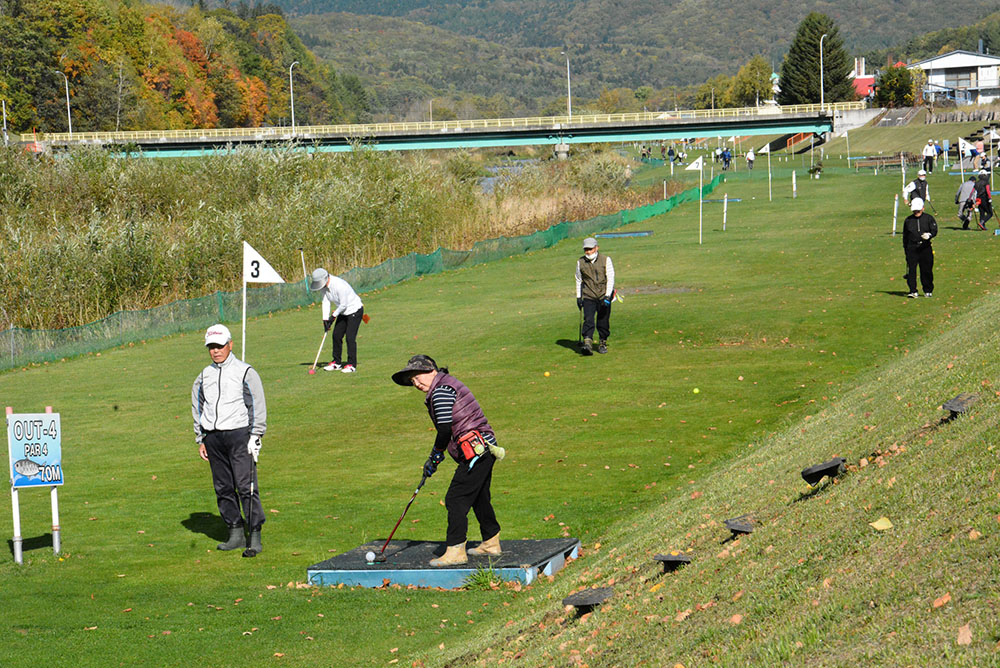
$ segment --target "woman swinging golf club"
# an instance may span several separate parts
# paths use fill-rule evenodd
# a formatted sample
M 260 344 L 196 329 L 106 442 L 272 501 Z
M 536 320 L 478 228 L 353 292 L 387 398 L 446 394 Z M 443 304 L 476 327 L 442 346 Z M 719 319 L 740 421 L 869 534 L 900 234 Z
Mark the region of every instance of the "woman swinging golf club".
M 437 432 L 435 443 L 423 468 L 424 476 L 431 477 L 447 451 L 458 464 L 445 497 L 448 520 L 446 550 L 443 556 L 430 560 L 431 566 L 449 566 L 467 563 L 467 555 L 501 555 L 499 536 L 500 527 L 490 500 L 490 488 L 494 462 L 503 458 L 505 451 L 498 446 L 493 432 L 473 394 L 464 384 L 448 374 L 447 368 L 438 368 L 435 361 L 426 355 L 414 355 L 408 362 L 406 367 L 392 376 L 393 381 L 402 386 L 413 386 L 426 394 L 425 403 Z M 483 540 L 478 546 L 466 551 L 468 516 L 470 507 L 478 520 Z

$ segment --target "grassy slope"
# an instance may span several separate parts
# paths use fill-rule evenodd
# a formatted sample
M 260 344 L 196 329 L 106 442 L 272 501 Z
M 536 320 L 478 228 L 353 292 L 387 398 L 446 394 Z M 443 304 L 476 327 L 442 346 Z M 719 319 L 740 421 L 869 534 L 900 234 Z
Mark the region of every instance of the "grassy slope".
M 814 585 L 814 570 L 844 560 L 843 584 L 857 611 L 872 586 L 893 602 L 905 595 L 847 558 L 856 547 L 883 546 L 861 526 L 825 532 L 824 564 L 797 565 L 819 528 L 784 519 L 819 507 L 819 501 L 787 505 L 801 490 L 793 471 L 830 454 L 867 453 L 874 439 L 906 416 L 926 420 L 942 392 L 904 394 L 913 407 L 896 417 L 887 394 L 871 405 L 892 415 L 873 432 L 835 431 L 830 416 L 852 408 L 854 377 L 894 361 L 926 336 L 951 329 L 995 283 L 989 271 L 992 236 L 945 231 L 938 246 L 938 299 L 912 302 L 884 292 L 898 290 L 902 261 L 898 239 L 888 238 L 886 210 L 871 203 L 890 200 L 898 177 L 842 176 L 801 183 L 798 201 L 776 188 L 776 203 L 766 204 L 766 178 L 730 183 L 728 192 L 745 200 L 732 208 L 728 233 L 718 232 L 719 205 L 706 205 L 706 244 L 698 246 L 696 205 L 640 225 L 656 232 L 651 238 L 607 241 L 628 299 L 616 308 L 611 355 L 582 360 L 560 344 L 577 337 L 570 273 L 578 241 L 499 263 L 408 282 L 365 298 L 373 319 L 361 335 L 362 372 L 354 377 L 304 374 L 320 332 L 315 308 L 251 322 L 251 359 L 264 376 L 272 415 L 260 472 L 266 509 L 265 553 L 252 562 L 212 550 L 219 530 L 206 467 L 195 457 L 186 400 L 191 380 L 207 359 L 197 335 L 179 336 L 0 377 L 0 398 L 24 411 L 51 404 L 64 415 L 66 485 L 62 491 L 65 561 L 31 543 L 26 568 L 0 563 L 10 585 L 0 645 L 15 666 L 43 642 L 54 653 L 83 655 L 79 665 L 107 665 L 110 653 L 122 663 L 221 665 L 281 657 L 288 665 L 370 665 L 421 654 L 435 664 L 463 648 L 521 635 L 536 664 L 559 646 L 528 626 L 559 609 L 557 600 L 577 584 L 626 578 L 626 590 L 638 596 L 652 572 L 643 551 L 681 545 L 697 548 L 698 566 L 671 580 L 689 586 L 664 600 L 615 605 L 601 615 L 667 614 L 744 588 L 745 627 L 689 626 L 677 657 L 759 634 L 784 641 L 790 618 L 809 624 L 800 590 Z M 391 385 L 387 376 L 415 352 L 429 352 L 471 385 L 511 454 L 497 472 L 494 489 L 506 538 L 558 536 L 565 529 L 584 540 L 587 557 L 556 580 L 527 592 L 321 591 L 284 586 L 304 579 L 305 566 L 387 532 L 408 496 L 432 439 L 418 394 Z M 838 502 L 838 521 L 889 514 L 911 533 L 886 546 L 886 560 L 899 561 L 899 541 L 922 553 L 939 547 L 938 521 L 964 529 L 974 505 L 952 506 L 945 495 L 899 485 L 892 494 L 918 494 L 940 514 L 926 527 L 882 507 L 878 497 Z M 438 475 L 413 507 L 401 532 L 406 537 L 441 539 L 446 475 Z M 706 523 L 751 510 L 771 528 L 734 547 L 741 557 L 710 563 L 724 532 Z M 759 445 L 739 471 L 784 452 L 783 468 L 723 477 L 712 472 L 751 442 Z M 31 491 L 22 494 L 23 532 L 29 538 L 46 530 L 47 498 Z M 960 572 L 941 568 L 925 576 L 945 588 L 949 578 L 984 587 L 974 560 Z M 762 535 L 775 549 L 744 577 L 736 570 Z M 805 414 L 831 432 L 789 445 Z M 646 642 L 604 662 L 625 665 L 661 650 Z M 837 642 L 846 656 L 869 645 L 826 635 L 813 626 L 809 636 Z M 618 624 L 612 632 L 644 639 L 642 615 L 638 624 Z M 822 494 L 830 498 L 869 479 L 861 474 Z M 777 588 L 765 599 L 739 579 Z M 0 502 L 0 531 L 11 534 L 6 502 Z M 948 494 L 962 493 L 982 477 L 954 486 L 945 478 Z M 713 620 L 729 607 L 721 605 L 690 620 Z M 665 290 L 659 294 L 628 294 L 637 286 Z M 990 594 L 977 594 L 970 606 L 987 606 Z M 683 500 L 692 488 L 705 493 L 696 503 Z M 913 450 L 892 463 L 917 459 Z M 501 625 L 512 618 L 517 635 Z M 824 656 L 809 644 L 814 662 Z

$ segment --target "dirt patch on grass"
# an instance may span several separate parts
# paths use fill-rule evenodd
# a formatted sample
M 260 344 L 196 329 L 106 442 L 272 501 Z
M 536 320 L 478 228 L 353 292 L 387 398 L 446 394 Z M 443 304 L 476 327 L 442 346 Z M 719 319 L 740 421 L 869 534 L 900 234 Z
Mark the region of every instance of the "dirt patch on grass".
M 654 285 L 648 285 L 632 286 L 620 289 L 624 296 L 633 295 L 662 294 L 674 294 L 696 292 L 701 289 L 692 286 L 676 285 Z

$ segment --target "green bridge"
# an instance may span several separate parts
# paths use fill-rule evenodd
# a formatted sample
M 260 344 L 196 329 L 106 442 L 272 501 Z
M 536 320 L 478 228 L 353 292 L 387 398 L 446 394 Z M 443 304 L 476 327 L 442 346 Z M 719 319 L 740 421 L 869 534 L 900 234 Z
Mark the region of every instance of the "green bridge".
M 295 142 L 307 151 L 336 152 L 348 151 L 360 143 L 378 150 L 419 150 L 531 145 L 554 145 L 567 149 L 569 144 L 580 143 L 650 142 L 695 137 L 764 135 L 832 132 L 839 114 L 864 110 L 864 102 L 825 104 L 607 114 L 499 119 L 455 120 L 440 122 L 383 123 L 284 127 L 114 132 L 23 134 L 19 140 L 29 151 L 56 152 L 77 146 L 101 146 L 118 152 L 142 154 L 151 157 L 175 157 L 203 155 L 242 146 L 267 145 Z

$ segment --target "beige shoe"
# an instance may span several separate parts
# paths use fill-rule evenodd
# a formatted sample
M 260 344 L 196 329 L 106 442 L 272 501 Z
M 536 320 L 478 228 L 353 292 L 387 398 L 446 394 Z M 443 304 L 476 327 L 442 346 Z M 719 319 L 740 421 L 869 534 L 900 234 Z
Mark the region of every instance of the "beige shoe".
M 490 538 L 481 542 L 477 547 L 468 550 L 467 554 L 475 556 L 498 556 L 502 554 L 499 538 L 499 533 Z
M 430 565 L 437 567 L 465 564 L 468 560 L 464 542 L 453 546 L 447 546 L 445 554 L 440 557 L 430 560 Z

